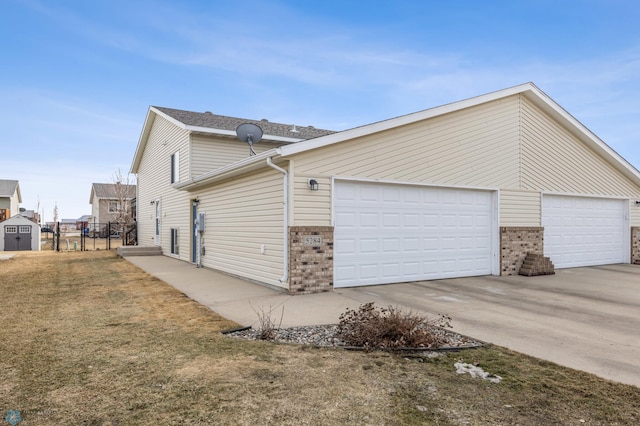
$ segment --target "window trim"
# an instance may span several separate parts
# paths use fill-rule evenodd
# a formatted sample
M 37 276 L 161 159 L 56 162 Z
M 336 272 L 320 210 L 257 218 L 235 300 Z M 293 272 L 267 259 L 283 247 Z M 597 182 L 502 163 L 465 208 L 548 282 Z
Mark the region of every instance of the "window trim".
M 179 255 L 179 228 L 170 228 L 170 253 L 174 255 Z
M 180 167 L 179 155 L 179 151 L 177 151 L 170 155 L 170 183 L 172 184 L 176 183 L 180 181 L 180 175 L 179 171 Z
M 107 206 L 108 212 L 111 213 L 117 213 L 123 210 L 120 202 L 117 200 L 109 200 Z M 115 209 L 112 209 L 112 203 L 116 204 L 115 205 Z

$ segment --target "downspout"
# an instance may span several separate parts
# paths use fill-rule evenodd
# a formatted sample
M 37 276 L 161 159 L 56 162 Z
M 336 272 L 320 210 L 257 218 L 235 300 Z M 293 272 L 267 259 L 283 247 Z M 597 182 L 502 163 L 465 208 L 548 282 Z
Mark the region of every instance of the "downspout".
M 283 256 L 283 276 L 278 280 L 282 283 L 288 281 L 288 264 L 289 258 L 288 231 L 289 225 L 288 202 L 289 197 L 288 184 L 288 172 L 273 163 L 270 156 L 266 160 L 268 166 L 283 174 L 283 185 L 284 191 L 283 202 L 284 212 L 283 237 L 284 241 Z

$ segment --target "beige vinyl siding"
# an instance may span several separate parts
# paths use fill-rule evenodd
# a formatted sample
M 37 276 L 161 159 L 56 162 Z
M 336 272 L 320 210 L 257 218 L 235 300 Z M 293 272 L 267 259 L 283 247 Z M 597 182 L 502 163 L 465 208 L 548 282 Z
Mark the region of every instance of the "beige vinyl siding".
M 202 135 L 191 135 L 191 177 L 193 178 L 235 162 L 249 157 L 249 149 L 248 145 L 235 138 L 214 137 Z M 268 142 L 261 142 L 254 145 L 254 152 L 260 153 L 277 147 L 279 144 Z
M 565 129 L 559 125 L 522 96 L 522 189 L 526 189 L 573 194 L 609 195 L 611 196 L 636 197 L 640 196 L 639 188 L 607 162 Z
M 424 121 L 296 155 L 295 185 L 296 225 L 331 225 L 331 203 L 330 178 L 334 176 L 379 179 L 391 181 L 458 186 L 493 188 L 519 188 L 519 134 L 518 95 L 425 120 Z M 311 193 L 306 186 L 306 180 L 310 176 L 319 180 L 321 190 Z
M 282 174 L 271 169 L 227 181 L 198 191 L 200 200 L 199 211 L 206 214 L 206 230 L 204 238 L 205 255 L 202 260 L 204 266 L 272 285 L 287 288 L 287 283 L 280 283 L 279 279 L 283 273 L 284 238 L 283 183 Z M 265 253 L 261 254 L 261 247 L 264 243 Z
M 541 193 L 534 191 L 508 190 L 501 190 L 499 195 L 500 199 L 500 226 L 519 227 L 536 227 L 541 226 Z
M 154 229 L 155 205 L 150 202 L 160 199 L 161 213 L 161 246 L 164 254 L 170 254 L 170 228 L 179 228 L 179 239 L 180 243 L 179 258 L 185 260 L 190 260 L 190 247 L 191 243 L 190 234 L 190 194 L 182 191 L 175 190 L 170 183 L 170 156 L 179 150 L 180 168 L 180 179 L 185 180 L 188 176 L 188 132 L 176 126 L 164 118 L 156 116 L 138 169 L 137 179 L 138 185 L 137 215 L 138 225 L 138 244 L 144 246 L 154 245 L 155 227 Z
M 640 227 L 640 206 L 636 206 L 635 203 L 636 200 L 640 200 L 640 197 L 636 198 L 629 201 L 629 206 L 630 226 L 635 227 Z
M 92 223 L 95 219 L 95 222 L 99 222 L 99 198 L 95 197 L 94 197 L 92 201 L 94 202 L 91 204 L 92 208 Z

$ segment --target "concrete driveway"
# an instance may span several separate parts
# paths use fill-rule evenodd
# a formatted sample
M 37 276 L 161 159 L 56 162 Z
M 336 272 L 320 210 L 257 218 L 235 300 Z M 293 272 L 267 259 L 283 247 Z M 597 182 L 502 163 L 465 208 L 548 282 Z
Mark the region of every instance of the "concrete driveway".
M 535 277 L 483 277 L 454 279 L 342 289 L 334 291 L 346 298 L 363 303 L 373 301 L 382 306 L 397 305 L 432 314 L 442 313 L 451 316 L 453 328 L 458 332 L 520 352 L 576 369 L 587 371 L 614 381 L 640 386 L 640 265 L 609 265 L 559 270 L 556 275 Z

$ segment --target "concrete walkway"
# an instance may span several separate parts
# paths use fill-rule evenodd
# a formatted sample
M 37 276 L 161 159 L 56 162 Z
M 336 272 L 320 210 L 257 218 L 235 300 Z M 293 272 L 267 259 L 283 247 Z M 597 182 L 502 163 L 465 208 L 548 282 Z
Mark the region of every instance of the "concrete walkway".
M 348 308 L 356 309 L 363 303 L 373 301 L 379 306 L 400 306 L 433 316 L 442 313 L 450 316 L 455 331 L 523 353 L 620 382 L 640 386 L 640 265 L 617 265 L 559 270 L 554 276 L 530 277 L 477 277 L 340 289 L 328 293 L 294 296 L 207 269 L 199 269 L 191 264 L 162 256 L 126 257 L 130 262 L 171 285 L 226 318 L 243 325 L 258 326 L 258 313 L 272 311 L 272 318 L 279 321 L 282 315 L 282 327 L 337 323 L 340 315 Z
M 166 282 L 183 293 L 226 318 L 244 326 L 258 326 L 258 313 L 272 311 L 272 319 L 279 321 L 282 316 L 282 327 L 310 325 L 337 324 L 340 315 L 348 308 L 357 308 L 361 303 L 336 292 L 292 296 L 285 292 L 259 285 L 205 268 L 197 268 L 192 264 L 163 256 L 128 256 L 127 260 L 140 268 Z

